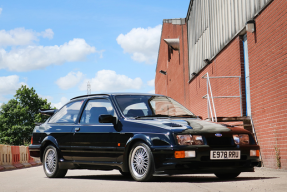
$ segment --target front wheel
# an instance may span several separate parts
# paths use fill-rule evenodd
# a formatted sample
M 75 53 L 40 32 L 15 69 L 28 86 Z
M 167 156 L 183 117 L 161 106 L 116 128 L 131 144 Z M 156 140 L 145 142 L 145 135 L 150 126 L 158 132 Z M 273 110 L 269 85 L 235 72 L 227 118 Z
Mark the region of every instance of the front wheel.
M 240 172 L 238 173 L 215 173 L 216 176 L 221 179 L 233 179 L 237 177 L 238 175 L 239 177 Z
M 65 176 L 67 172 L 67 169 L 60 169 L 58 163 L 58 155 L 57 150 L 54 146 L 50 145 L 48 146 L 47 146 L 44 152 L 43 165 L 44 171 L 47 177 L 52 178 L 60 178 Z
M 140 181 L 142 182 L 151 180 L 155 169 L 154 166 L 154 161 L 153 156 L 150 149 L 145 143 L 139 142 L 133 146 L 133 147 L 130 152 L 129 157 L 129 168 L 131 175 L 136 181 Z

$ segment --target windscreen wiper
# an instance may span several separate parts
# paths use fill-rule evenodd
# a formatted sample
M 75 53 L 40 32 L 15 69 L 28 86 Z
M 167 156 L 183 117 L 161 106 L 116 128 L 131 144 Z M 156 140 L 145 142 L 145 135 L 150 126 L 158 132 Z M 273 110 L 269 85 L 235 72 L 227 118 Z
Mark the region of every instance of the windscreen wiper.
M 187 117 L 196 118 L 198 117 L 194 115 L 184 114 L 183 115 L 179 115 L 171 116 L 172 117 Z
M 135 119 L 149 117 L 172 117 L 168 115 L 163 115 L 159 114 L 157 115 L 153 115 L 143 116 L 139 116 L 135 117 Z

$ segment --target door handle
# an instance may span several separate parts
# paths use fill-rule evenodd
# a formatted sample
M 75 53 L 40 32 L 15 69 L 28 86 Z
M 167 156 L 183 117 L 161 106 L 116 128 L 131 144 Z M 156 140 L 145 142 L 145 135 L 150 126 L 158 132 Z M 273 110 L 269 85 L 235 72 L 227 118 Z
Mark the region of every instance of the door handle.
M 75 128 L 75 132 L 81 131 L 80 130 L 80 128 Z

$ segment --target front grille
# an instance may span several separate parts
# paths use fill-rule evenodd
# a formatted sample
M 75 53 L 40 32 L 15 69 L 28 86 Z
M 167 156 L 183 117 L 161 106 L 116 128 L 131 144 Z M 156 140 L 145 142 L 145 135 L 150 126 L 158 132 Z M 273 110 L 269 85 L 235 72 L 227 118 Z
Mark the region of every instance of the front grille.
M 207 144 L 211 147 L 233 147 L 235 146 L 232 137 L 208 137 L 206 138 L 207 140 Z

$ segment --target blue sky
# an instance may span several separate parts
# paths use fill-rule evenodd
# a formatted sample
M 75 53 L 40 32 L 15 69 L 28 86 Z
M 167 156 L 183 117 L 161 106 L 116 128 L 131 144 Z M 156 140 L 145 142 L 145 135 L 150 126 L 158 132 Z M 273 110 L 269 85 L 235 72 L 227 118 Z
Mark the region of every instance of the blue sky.
M 91 93 L 127 91 L 132 92 L 153 92 L 156 62 L 162 23 L 162 19 L 182 18 L 186 16 L 189 0 L 173 1 L 151 1 L 147 0 L 143 1 L 112 0 L 58 1 L 51 0 L 47 1 L 19 1 L 0 1 L 0 104 L 5 103 L 12 98 L 16 90 L 23 84 L 34 88 L 41 97 L 46 98 L 55 106 L 59 108 L 72 97 L 86 94 L 87 81 L 91 83 Z

